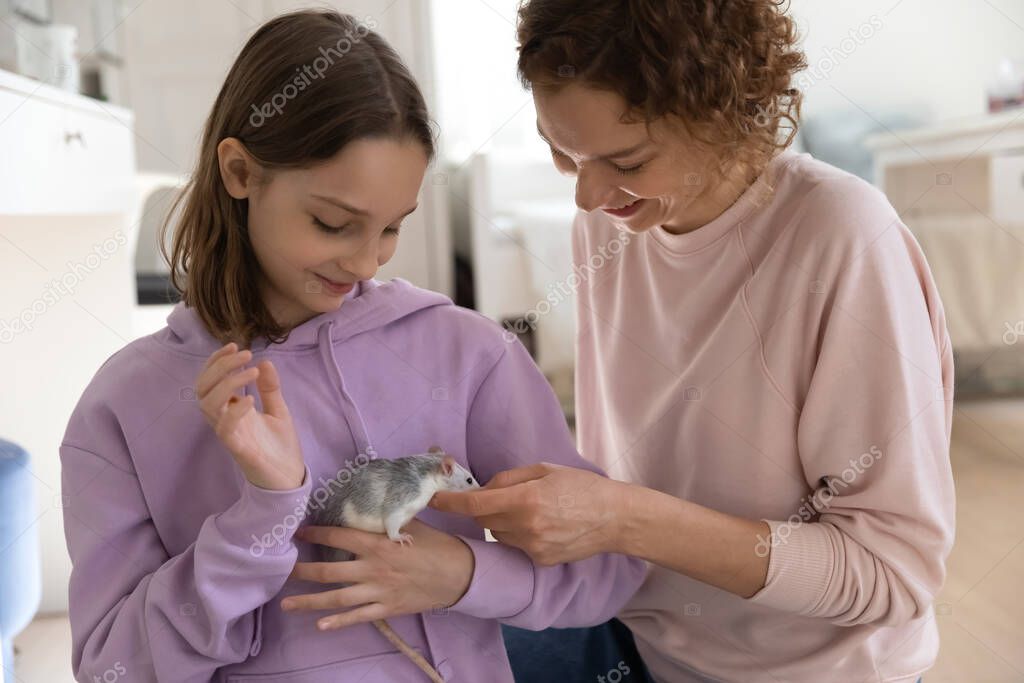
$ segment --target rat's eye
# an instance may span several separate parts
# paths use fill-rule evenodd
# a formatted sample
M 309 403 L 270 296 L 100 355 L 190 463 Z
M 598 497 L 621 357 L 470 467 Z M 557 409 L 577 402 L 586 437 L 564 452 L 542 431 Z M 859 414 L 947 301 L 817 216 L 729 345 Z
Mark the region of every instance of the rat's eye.
M 467 484 L 472 484 L 472 478 L 470 477 L 471 478 L 467 478 L 466 481 Z

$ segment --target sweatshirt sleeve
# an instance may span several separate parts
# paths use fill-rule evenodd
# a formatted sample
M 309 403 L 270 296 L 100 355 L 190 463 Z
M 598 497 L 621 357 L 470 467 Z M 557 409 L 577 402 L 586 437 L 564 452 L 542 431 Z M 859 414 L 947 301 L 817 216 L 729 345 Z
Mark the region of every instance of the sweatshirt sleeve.
M 196 539 L 184 552 L 170 556 L 155 526 L 124 443 L 112 444 L 100 454 L 70 444 L 67 435 L 60 449 L 66 542 L 72 563 L 69 593 L 69 611 L 73 641 L 72 668 L 77 681 L 103 680 L 113 672 L 136 681 L 210 681 L 219 667 L 255 656 L 260 648 L 258 609 L 278 593 L 293 568 L 298 554 L 289 529 L 281 522 L 307 501 L 312 481 L 307 467 L 302 486 L 291 490 L 274 491 L 257 487 L 245 480 L 240 498 L 224 511 L 206 518 Z M 277 524 L 287 530 L 280 542 L 255 543 Z M 96 450 L 96 438 L 92 436 L 90 446 Z
M 812 514 L 797 513 L 787 520 L 765 520 L 772 529 L 766 586 L 749 599 L 787 612 L 822 618 L 842 627 L 863 624 L 894 626 L 926 615 L 945 578 L 945 561 L 953 544 L 955 496 L 949 458 L 953 379 L 952 353 L 941 304 L 924 257 L 912 235 L 890 210 L 867 217 L 879 228 L 851 245 L 837 262 L 832 280 L 819 281 L 818 294 L 826 302 L 817 336 L 818 356 L 799 418 L 797 438 L 801 462 L 811 491 Z
M 475 554 L 475 570 L 467 593 L 450 609 L 481 618 L 495 619 L 509 625 L 536 631 L 549 627 L 578 627 L 600 624 L 614 616 L 641 585 L 647 571 L 645 562 L 619 554 L 600 554 L 580 561 L 552 566 L 539 566 L 524 551 L 498 543 L 462 537 Z M 501 471 L 542 461 L 604 473 L 577 453 L 557 397 L 521 343 L 514 340 L 505 343 L 498 361 L 481 384 L 472 403 L 467 426 L 467 450 L 470 466 L 479 480 L 485 482 Z

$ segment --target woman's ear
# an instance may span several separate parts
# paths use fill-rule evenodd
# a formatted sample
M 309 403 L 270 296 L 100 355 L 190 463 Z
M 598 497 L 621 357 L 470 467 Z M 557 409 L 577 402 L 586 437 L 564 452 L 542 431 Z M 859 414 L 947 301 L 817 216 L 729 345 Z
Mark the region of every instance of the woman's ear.
M 241 141 L 236 138 L 229 137 L 220 141 L 217 147 L 218 161 L 220 171 L 227 193 L 235 199 L 249 198 L 257 182 L 259 167 L 256 161 L 247 151 Z

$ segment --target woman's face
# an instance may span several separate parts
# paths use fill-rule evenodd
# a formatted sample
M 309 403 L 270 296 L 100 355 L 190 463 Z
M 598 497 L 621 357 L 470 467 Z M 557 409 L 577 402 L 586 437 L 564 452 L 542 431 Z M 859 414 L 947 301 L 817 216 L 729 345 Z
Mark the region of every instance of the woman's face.
M 578 207 L 588 212 L 602 210 L 621 229 L 637 234 L 661 225 L 671 232 L 686 232 L 707 223 L 727 207 L 724 189 L 709 182 L 709 157 L 699 152 L 681 125 L 669 118 L 658 119 L 648 127 L 645 123 L 624 123 L 628 109 L 625 99 L 614 93 L 571 84 L 557 89 L 534 87 L 539 133 L 550 146 L 555 165 L 562 173 L 577 176 L 575 201 Z
M 264 301 L 277 322 L 292 327 L 320 313 L 338 309 L 357 281 L 372 279 L 379 268 L 390 260 L 396 251 L 401 221 L 417 207 L 417 196 L 429 161 L 420 142 L 381 138 L 357 140 L 348 144 L 332 158 L 311 168 L 274 171 L 262 182 L 250 182 L 240 194 L 249 199 L 248 230 L 255 255 L 265 276 L 262 285 Z M 237 178 L 225 176 L 229 193 L 238 198 Z M 231 149 L 221 153 L 223 169 L 225 154 L 232 155 Z

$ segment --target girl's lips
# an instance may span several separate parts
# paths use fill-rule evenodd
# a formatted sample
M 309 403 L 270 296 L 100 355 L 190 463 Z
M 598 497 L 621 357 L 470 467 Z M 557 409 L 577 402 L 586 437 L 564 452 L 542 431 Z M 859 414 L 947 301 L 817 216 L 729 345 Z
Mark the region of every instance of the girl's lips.
M 314 274 L 329 293 L 336 295 L 342 295 L 347 293 L 353 289 L 354 285 L 353 283 L 337 283 L 315 273 Z
M 631 204 L 625 207 L 618 209 L 607 209 L 609 208 L 602 209 L 605 213 L 618 218 L 626 218 L 636 213 L 641 206 L 644 200 L 642 199 L 637 199 Z

